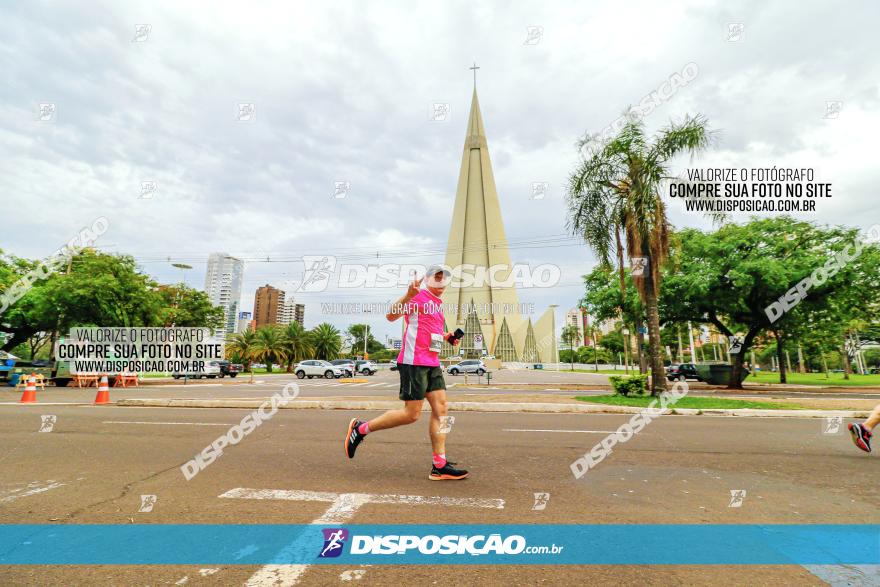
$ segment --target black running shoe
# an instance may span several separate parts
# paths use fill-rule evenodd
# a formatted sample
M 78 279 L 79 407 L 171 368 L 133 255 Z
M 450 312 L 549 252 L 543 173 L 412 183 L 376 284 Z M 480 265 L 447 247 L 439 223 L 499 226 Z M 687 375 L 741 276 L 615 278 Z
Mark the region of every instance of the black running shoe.
M 355 457 L 355 452 L 359 444 L 364 440 L 365 436 L 358 431 L 358 428 L 363 422 L 357 419 L 352 419 L 349 424 L 344 443 L 345 452 L 349 459 Z
M 872 433 L 859 423 L 850 423 L 848 426 L 853 442 L 857 447 L 866 452 L 871 452 L 870 439 L 872 437 Z
M 468 471 L 455 469 L 448 460 L 447 462 L 441 469 L 433 465 L 428 479 L 434 481 L 441 480 L 458 480 L 466 478 L 469 474 Z

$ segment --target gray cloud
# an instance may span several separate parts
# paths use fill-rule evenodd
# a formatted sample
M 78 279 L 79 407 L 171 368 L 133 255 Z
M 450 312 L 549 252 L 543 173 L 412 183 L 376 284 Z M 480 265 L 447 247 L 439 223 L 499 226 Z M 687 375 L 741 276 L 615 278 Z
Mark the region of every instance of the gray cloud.
M 0 65 L 6 74 L 0 112 L 0 194 L 17 219 L 4 225 L 3 249 L 24 256 L 47 255 L 97 216 L 107 215 L 112 226 L 101 242 L 142 259 L 144 268 L 161 280 L 178 279 L 163 256 L 198 262 L 187 280 L 200 285 L 208 252 L 221 250 L 253 259 L 291 257 L 311 252 L 444 249 L 447 237 L 472 86 L 470 63 L 479 62 L 478 88 L 509 240 L 564 234 L 564 184 L 577 158 L 574 143 L 585 131 L 597 132 L 690 61 L 700 64 L 699 77 L 646 119 L 652 129 L 686 113 L 703 112 L 721 132 L 718 148 L 697 164 L 760 166 L 788 163 L 817 168 L 835 187 L 837 198 L 812 218 L 826 222 L 868 225 L 876 176 L 871 138 L 880 128 L 875 3 L 857 2 L 843 10 L 822 3 L 754 2 L 731 5 L 719 2 L 555 4 L 471 2 L 429 3 L 234 4 L 197 8 L 178 3 L 31 3 L 0 7 Z M 561 264 L 564 288 L 520 292 L 522 300 L 571 307 L 580 296 L 579 277 L 593 265 L 592 255 L 582 246 L 512 249 L 514 261 Z M 245 310 L 257 285 L 298 280 L 302 264 L 253 261 L 246 266 Z M 47 124 L 35 121 L 36 103 L 55 102 L 58 120 Z M 234 120 L 237 102 L 256 103 L 256 121 L 245 124 Z M 447 122 L 429 122 L 428 113 L 433 102 L 449 102 L 452 111 Z M 670 206 L 674 224 L 706 226 L 706 221 Z M 548 181 L 552 188 L 546 200 L 529 200 L 530 183 Z M 840 119 L 823 119 L 826 99 L 844 101 Z M 159 190 L 152 200 L 138 199 L 142 180 L 158 181 Z M 729 22 L 744 23 L 743 40 L 734 44 L 725 40 Z M 318 322 L 320 295 L 306 296 L 308 322 Z M 351 181 L 351 193 L 344 199 L 333 199 L 334 181 Z M 147 42 L 131 42 L 139 22 L 153 26 Z M 524 45 L 529 25 L 543 26 L 540 43 Z M 398 295 L 385 290 L 364 295 L 377 300 Z M 398 331 L 373 320 L 379 334 Z M 406 261 L 431 262 L 442 254 Z M 343 328 L 349 317 L 331 319 Z M 347 291 L 326 295 L 341 300 Z

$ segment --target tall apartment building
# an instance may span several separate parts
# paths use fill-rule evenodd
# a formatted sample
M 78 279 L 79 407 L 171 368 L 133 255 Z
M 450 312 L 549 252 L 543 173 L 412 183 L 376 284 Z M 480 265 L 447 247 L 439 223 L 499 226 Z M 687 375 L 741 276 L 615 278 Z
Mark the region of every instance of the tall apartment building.
M 280 324 L 283 316 L 283 311 L 285 300 L 285 292 L 267 284 L 260 287 L 256 290 L 253 314 L 255 325 L 257 329 L 270 324 Z
M 218 333 L 225 335 L 236 332 L 238 314 L 240 307 L 241 290 L 243 279 L 244 262 L 225 253 L 218 253 L 209 254 L 204 290 L 214 305 L 222 307 L 224 311 L 224 324 Z
M 299 323 L 301 327 L 304 326 L 304 304 L 297 304 L 293 298 L 285 298 L 280 311 L 279 324 L 289 324 L 295 322 Z
M 585 337 L 585 327 L 584 314 L 582 310 L 578 308 L 573 308 L 566 313 L 565 322 L 565 326 L 572 326 L 576 328 L 578 333 L 578 345 L 587 345 Z

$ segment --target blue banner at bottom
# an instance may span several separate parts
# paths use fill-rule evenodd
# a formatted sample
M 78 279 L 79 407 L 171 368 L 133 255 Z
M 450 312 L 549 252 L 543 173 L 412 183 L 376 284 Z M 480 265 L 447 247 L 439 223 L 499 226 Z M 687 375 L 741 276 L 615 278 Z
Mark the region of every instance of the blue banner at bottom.
M 179 565 L 184 564 L 240 565 L 271 564 L 433 564 L 732 565 L 880 564 L 880 525 L 355 525 L 333 526 L 307 525 L 0 525 L 0 565 L 49 564 Z

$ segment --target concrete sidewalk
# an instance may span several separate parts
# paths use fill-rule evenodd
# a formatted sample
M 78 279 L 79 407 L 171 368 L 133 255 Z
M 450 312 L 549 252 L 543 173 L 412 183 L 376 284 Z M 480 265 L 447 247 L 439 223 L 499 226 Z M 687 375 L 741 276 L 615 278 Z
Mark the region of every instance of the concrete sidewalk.
M 641 412 L 644 408 L 598 404 L 560 402 L 556 403 L 473 401 L 453 401 L 448 403 L 450 411 L 504 412 L 521 413 L 602 413 L 633 414 Z M 819 418 L 829 417 L 862 418 L 868 417 L 869 411 L 812 410 L 707 409 L 692 409 L 672 408 L 664 410 L 664 414 L 693 416 L 698 415 L 758 417 Z M 131 398 L 117 401 L 115 406 L 136 407 L 206 408 L 227 408 L 256 409 L 267 400 L 251 399 L 241 399 Z M 375 410 L 380 411 L 400 408 L 400 401 L 337 399 L 318 400 L 297 400 L 280 407 L 284 409 L 355 410 Z M 430 407 L 426 404 L 422 411 L 429 411 Z

